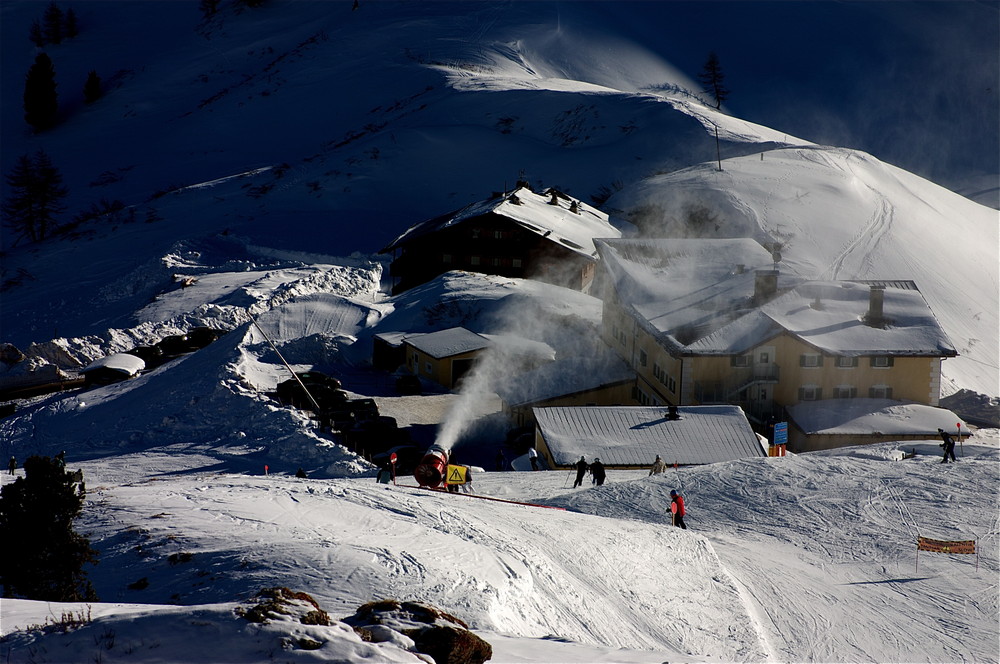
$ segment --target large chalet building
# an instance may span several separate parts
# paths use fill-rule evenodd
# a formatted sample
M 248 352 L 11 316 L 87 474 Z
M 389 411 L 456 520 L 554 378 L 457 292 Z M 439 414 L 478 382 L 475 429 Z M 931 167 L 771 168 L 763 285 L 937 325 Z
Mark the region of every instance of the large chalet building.
M 760 423 L 782 416 L 787 408 L 805 402 L 843 398 L 868 398 L 938 405 L 942 359 L 958 355 L 913 281 L 809 281 L 779 273 L 772 254 L 754 240 L 613 239 L 597 241 L 603 273 L 603 338 L 632 366 L 637 376 L 635 400 L 642 405 L 739 404 L 751 420 Z
M 522 183 L 516 189 L 412 226 L 379 253 L 393 254 L 389 272 L 393 282 L 392 293 L 396 294 L 426 282 L 447 271 L 460 270 L 511 277 L 535 279 L 586 292 L 594 278 L 598 256 L 594 243 L 594 238 L 618 238 L 622 233 L 608 222 L 608 215 L 552 188 L 537 194 Z

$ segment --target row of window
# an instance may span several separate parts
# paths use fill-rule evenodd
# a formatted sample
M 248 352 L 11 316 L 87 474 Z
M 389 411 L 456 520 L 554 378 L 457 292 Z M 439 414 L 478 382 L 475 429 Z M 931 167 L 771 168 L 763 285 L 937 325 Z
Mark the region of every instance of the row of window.
M 469 256 L 468 263 L 473 266 L 480 266 L 482 265 L 496 267 L 505 267 L 520 268 L 524 265 L 522 259 L 509 257 L 491 257 L 485 258 L 477 255 Z M 442 255 L 442 263 L 447 264 L 451 264 L 455 262 L 454 255 L 446 253 Z
M 470 235 L 472 239 L 478 239 L 485 238 L 501 240 L 519 237 L 520 234 L 512 230 L 492 230 L 473 227 L 470 230 Z
M 813 368 L 824 367 L 824 356 L 818 353 L 800 354 L 799 361 L 799 367 Z M 894 366 L 894 358 L 890 356 L 868 356 L 869 366 L 875 368 L 888 368 Z M 859 366 L 860 358 L 855 356 L 836 356 L 834 365 L 839 368 L 853 368 Z M 752 366 L 753 360 L 753 354 L 731 356 L 731 366 L 744 368 Z M 764 364 L 769 363 L 769 356 L 765 354 L 760 354 L 759 363 Z
M 653 374 L 656 379 L 667 388 L 669 392 L 676 393 L 676 380 L 659 366 L 656 362 L 653 366 Z
M 799 387 L 798 394 L 799 401 L 816 401 L 824 399 L 823 388 L 814 385 Z M 837 399 L 850 398 L 856 398 L 859 392 L 855 386 L 840 385 L 833 388 L 831 398 Z M 885 399 L 892 399 L 892 387 L 885 385 L 878 385 L 868 388 L 868 398 Z

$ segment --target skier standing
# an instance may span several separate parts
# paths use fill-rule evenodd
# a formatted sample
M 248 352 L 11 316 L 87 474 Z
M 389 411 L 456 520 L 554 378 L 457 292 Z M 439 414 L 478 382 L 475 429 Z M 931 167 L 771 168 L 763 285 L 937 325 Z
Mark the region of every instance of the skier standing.
M 671 508 L 673 525 L 686 530 L 686 526 L 683 519 L 686 513 L 683 496 L 679 494 L 676 490 L 671 490 Z
M 944 442 L 940 445 L 944 450 L 943 459 L 941 463 L 948 463 L 949 455 L 953 463 L 957 461 L 954 452 L 955 443 L 952 437 L 942 429 L 938 427 L 938 432 Z
M 581 456 L 579 461 L 575 464 L 577 471 L 576 479 L 572 487 L 575 488 L 582 485 L 583 479 L 589 467 L 585 460 L 585 456 Z
M 601 462 L 599 458 L 596 458 L 590 469 L 593 477 L 593 483 L 599 486 L 603 485 L 606 477 L 606 473 L 604 465 Z
M 666 470 L 666 464 L 664 463 L 658 454 L 649 472 L 649 476 L 662 473 Z

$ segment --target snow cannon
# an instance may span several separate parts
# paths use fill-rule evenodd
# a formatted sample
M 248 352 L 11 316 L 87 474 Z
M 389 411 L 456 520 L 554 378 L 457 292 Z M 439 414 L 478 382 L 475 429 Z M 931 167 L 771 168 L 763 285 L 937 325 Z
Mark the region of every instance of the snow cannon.
M 431 488 L 436 488 L 445 481 L 449 457 L 448 451 L 437 445 L 431 445 L 414 471 L 414 477 L 420 486 L 427 486 Z

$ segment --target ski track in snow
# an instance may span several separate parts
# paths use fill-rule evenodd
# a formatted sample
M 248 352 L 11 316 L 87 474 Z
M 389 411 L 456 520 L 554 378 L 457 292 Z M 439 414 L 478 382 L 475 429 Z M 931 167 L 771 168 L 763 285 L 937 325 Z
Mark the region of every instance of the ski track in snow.
M 854 261 L 854 266 L 848 271 L 851 275 L 871 273 L 877 271 L 873 257 L 881 243 L 891 231 L 894 214 L 894 208 L 891 202 L 883 195 L 866 183 L 863 184 L 876 200 L 872 215 L 840 252 L 823 273 L 822 278 L 833 280 L 838 280 L 849 259 Z M 836 167 L 824 154 L 823 160 L 831 169 Z

